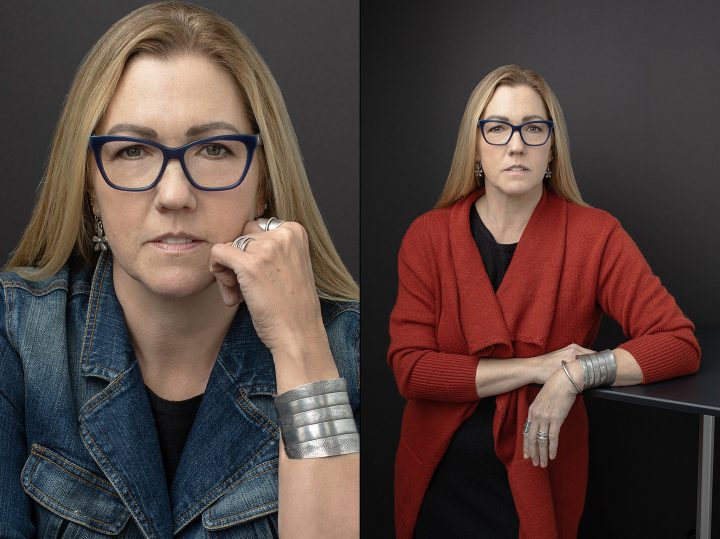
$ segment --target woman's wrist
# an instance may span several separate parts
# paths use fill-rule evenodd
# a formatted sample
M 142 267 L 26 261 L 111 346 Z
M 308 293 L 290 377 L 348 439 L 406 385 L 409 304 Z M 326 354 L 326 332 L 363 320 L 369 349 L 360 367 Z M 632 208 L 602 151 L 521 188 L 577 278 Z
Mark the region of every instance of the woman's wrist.
M 319 380 L 331 379 L 339 377 L 338 370 L 332 356 L 326 334 L 323 329 L 322 336 L 316 336 L 289 343 L 288 345 L 275 347 L 271 351 L 275 365 L 277 392 L 282 393 L 302 385 Z
M 568 383 L 572 385 L 573 391 L 577 394 L 581 393 L 584 389 L 584 382 L 580 363 L 577 359 L 569 362 L 563 361 L 562 370 L 564 371 L 564 375 L 568 378 Z
M 540 385 L 544 384 L 552 373 L 548 371 L 548 363 L 544 359 L 546 358 L 542 355 L 529 358 L 523 361 L 527 361 L 531 367 L 530 371 L 532 374 L 532 380 L 528 382 Z

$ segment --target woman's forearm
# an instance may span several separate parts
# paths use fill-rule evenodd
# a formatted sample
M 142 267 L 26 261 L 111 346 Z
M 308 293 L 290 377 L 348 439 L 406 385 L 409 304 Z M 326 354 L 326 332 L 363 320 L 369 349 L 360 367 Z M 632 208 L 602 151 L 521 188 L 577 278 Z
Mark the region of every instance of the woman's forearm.
M 557 369 L 561 368 L 562 362 L 573 363 L 577 355 L 589 353 L 593 351 L 573 343 L 563 348 L 535 357 L 528 358 L 498 359 L 483 358 L 479 360 L 476 371 L 476 387 L 479 398 L 501 394 L 529 384 L 544 384 Z
M 478 397 L 483 398 L 498 395 L 532 383 L 542 383 L 539 379 L 538 358 L 523 358 L 497 359 L 483 358 L 478 361 L 475 380 Z
M 312 459 L 288 459 L 281 442 L 279 465 L 279 521 L 280 537 L 283 539 L 312 537 L 317 538 L 357 538 L 359 534 L 359 454 L 353 454 Z
M 279 509 L 278 514 L 280 535 L 281 539 L 310 537 L 325 538 L 355 538 L 359 536 L 359 454 L 352 454 L 318 458 L 291 459 L 287 456 L 281 439 L 278 476 L 279 484 Z M 323 330 L 321 338 L 305 338 L 303 345 L 293 350 L 273 351 L 279 393 L 312 381 L 339 377 Z
M 622 386 L 633 385 L 641 383 L 643 378 L 642 372 L 638 363 L 631 353 L 621 348 L 617 348 L 613 350 L 617 366 L 616 378 L 613 386 Z

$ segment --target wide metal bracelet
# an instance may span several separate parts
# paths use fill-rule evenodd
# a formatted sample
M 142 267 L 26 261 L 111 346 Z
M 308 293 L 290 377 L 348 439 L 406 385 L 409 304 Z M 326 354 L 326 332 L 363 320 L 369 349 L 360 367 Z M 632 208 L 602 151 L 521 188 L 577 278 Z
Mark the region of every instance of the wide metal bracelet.
M 291 415 L 316 409 L 345 404 L 349 404 L 349 398 L 346 391 L 341 391 L 322 395 L 313 396 L 287 402 L 275 401 L 275 407 L 279 417 L 286 417 Z
M 583 374 L 584 389 L 606 385 L 612 385 L 616 378 L 617 364 L 612 350 L 605 350 L 595 353 L 579 355 L 575 357 L 580 361 Z
M 345 434 L 357 433 L 357 427 L 354 419 L 341 419 L 299 427 L 282 431 L 283 439 L 286 444 L 297 444 L 314 440 Z
M 287 456 L 292 459 L 318 458 L 355 453 L 360 452 L 360 445 L 359 436 L 356 432 L 351 434 L 345 434 L 294 444 L 286 444 L 285 449 Z
M 305 384 L 287 391 L 275 397 L 275 403 L 282 405 L 296 400 L 332 393 L 347 391 L 347 381 L 343 378 L 335 378 L 337 379 L 319 380 Z
M 348 419 L 353 418 L 352 407 L 348 404 L 338 405 L 315 409 L 283 417 L 278 418 L 282 430 L 301 427 L 308 425 L 341 419 Z

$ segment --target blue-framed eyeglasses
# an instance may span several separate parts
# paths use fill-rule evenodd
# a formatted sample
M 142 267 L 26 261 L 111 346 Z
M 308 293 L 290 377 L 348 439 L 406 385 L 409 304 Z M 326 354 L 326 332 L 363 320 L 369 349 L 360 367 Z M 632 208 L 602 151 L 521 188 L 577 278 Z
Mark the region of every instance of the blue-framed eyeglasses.
M 478 122 L 478 127 L 481 131 L 483 137 L 488 144 L 495 145 L 503 145 L 508 144 L 515 132 L 518 131 L 524 144 L 528 146 L 540 146 L 545 144 L 549 139 L 554 125 L 552 120 L 535 120 L 516 125 L 500 120 L 486 120 L 480 119 Z
M 236 135 L 221 135 L 200 139 L 176 148 L 167 147 L 155 141 L 139 138 L 123 136 L 91 136 L 89 143 L 102 176 L 108 185 L 116 189 L 126 191 L 146 191 L 156 186 L 161 179 L 169 160 L 177 159 L 190 183 L 197 189 L 207 191 L 221 191 L 235 188 L 244 180 L 249 170 L 256 148 L 262 144 L 261 134 L 238 134 Z

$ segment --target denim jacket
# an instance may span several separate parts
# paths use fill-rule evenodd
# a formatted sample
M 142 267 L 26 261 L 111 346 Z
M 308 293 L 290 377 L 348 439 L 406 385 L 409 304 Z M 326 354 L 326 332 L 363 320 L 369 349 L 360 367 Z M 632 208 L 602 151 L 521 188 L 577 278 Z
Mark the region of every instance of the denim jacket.
M 27 281 L 12 273 L 0 273 L 0 536 L 4 538 L 23 537 L 176 537 L 260 538 L 277 536 L 278 485 L 277 478 L 279 432 L 272 400 L 276 387 L 273 357 L 256 334 L 246 307 L 242 304 L 221 347 L 170 489 L 166 484 L 153 416 L 119 303 L 114 293 L 111 257 L 102 254 L 95 268 L 65 269 L 41 282 Z M 320 302 L 330 346 L 341 376 L 348 380 L 351 405 L 359 418 L 359 312 L 357 303 Z

